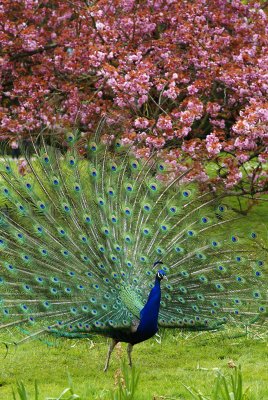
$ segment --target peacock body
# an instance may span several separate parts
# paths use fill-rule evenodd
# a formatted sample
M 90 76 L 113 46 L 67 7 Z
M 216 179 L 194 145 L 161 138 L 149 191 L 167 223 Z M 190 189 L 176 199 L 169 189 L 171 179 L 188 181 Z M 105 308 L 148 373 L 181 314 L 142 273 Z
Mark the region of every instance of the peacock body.
M 33 143 L 34 155 L 24 152 L 28 165 L 25 175 L 20 175 L 16 164 L 7 158 L 1 165 L 0 264 L 0 328 L 18 335 L 18 342 L 48 334 L 61 337 L 82 338 L 97 333 L 113 338 L 106 364 L 107 369 L 111 352 L 117 341 L 129 342 L 129 357 L 133 345 L 149 338 L 157 332 L 158 326 L 197 330 L 217 329 L 228 322 L 244 325 L 265 319 L 267 303 L 267 278 L 265 274 L 266 251 L 258 239 L 255 231 L 244 232 L 239 229 L 240 217 L 230 211 L 221 198 L 216 198 L 211 191 L 200 191 L 196 185 L 187 182 L 185 173 L 168 181 L 168 165 L 152 156 L 146 161 L 135 158 L 129 148 L 125 148 L 118 142 L 112 147 L 99 141 L 89 143 L 87 156 L 82 158 L 77 151 L 75 135 L 67 134 L 68 149 L 63 153 L 55 147 L 49 147 L 44 142 L 37 148 Z M 160 283 L 167 274 L 167 280 Z

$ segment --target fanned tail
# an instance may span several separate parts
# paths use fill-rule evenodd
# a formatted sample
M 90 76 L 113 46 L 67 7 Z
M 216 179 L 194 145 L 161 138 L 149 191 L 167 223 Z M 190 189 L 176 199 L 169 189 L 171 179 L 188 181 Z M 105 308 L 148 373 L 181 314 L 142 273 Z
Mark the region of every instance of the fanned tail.
M 162 284 L 162 297 L 159 324 L 163 326 L 203 330 L 216 328 L 229 321 L 241 324 L 248 324 L 265 318 L 267 305 L 267 252 L 260 243 L 258 231 L 245 232 L 245 220 L 229 210 L 222 199 L 216 198 L 212 192 L 200 192 L 196 184 L 185 182 L 187 172 L 166 183 L 164 177 L 169 173 L 168 166 L 153 156 L 146 161 L 138 160 L 117 141 L 114 149 L 97 141 L 89 143 L 87 158 L 80 156 L 76 149 L 76 137 L 69 133 L 66 138 L 68 149 L 63 153 L 55 147 L 48 147 L 44 141 L 39 149 L 33 142 L 34 156 L 24 152 L 29 171 L 22 177 L 18 172 L 16 163 L 7 159 L 1 169 L 1 196 L 3 207 L 0 213 L 0 328 L 13 329 L 28 333 L 25 337 L 37 337 L 48 332 L 61 336 L 74 337 L 85 337 L 92 331 L 111 336 L 115 329 L 129 329 L 145 303 L 153 283 L 157 260 L 162 262 L 169 278 L 168 284 Z

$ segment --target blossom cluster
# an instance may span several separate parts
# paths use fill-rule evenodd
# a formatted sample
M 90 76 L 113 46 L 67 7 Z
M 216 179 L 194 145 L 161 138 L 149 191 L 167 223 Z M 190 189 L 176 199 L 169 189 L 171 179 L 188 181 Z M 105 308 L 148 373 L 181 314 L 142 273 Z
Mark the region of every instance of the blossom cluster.
M 214 161 L 217 168 L 217 182 L 222 182 L 228 189 L 245 182 L 245 169 L 250 181 L 250 191 L 267 190 L 268 180 L 265 174 L 265 164 L 268 160 L 267 101 L 268 26 L 264 3 L 253 0 L 245 2 L 238 0 L 199 0 L 187 1 L 165 0 L 146 0 L 139 2 L 132 0 L 100 0 L 94 3 L 88 3 L 82 0 L 65 1 L 39 0 L 2 0 L 0 7 L 0 43 L 0 139 L 8 139 L 13 142 L 25 136 L 42 131 L 59 135 L 71 128 L 78 129 L 82 134 L 81 144 L 94 133 L 102 120 L 104 135 L 121 137 L 123 142 L 135 146 L 138 156 L 148 156 L 155 148 L 163 158 L 176 165 L 178 171 L 192 163 L 193 175 L 201 181 L 211 180 L 205 169 L 206 160 Z

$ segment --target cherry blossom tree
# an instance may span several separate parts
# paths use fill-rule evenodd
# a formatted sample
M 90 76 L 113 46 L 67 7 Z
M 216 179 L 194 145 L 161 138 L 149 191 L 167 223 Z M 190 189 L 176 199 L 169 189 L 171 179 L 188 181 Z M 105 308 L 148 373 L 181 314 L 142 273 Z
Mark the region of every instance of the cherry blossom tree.
M 106 139 L 120 137 L 124 143 L 135 147 L 137 157 L 146 157 L 154 151 L 169 164 L 170 173 L 176 174 L 191 166 L 190 177 L 213 186 L 220 186 L 232 194 L 254 195 L 268 190 L 267 162 L 268 158 L 268 102 L 267 98 L 268 80 L 268 47 L 267 2 L 231 0 L 140 0 L 101 0 L 93 2 L 86 0 L 2 0 L 0 6 L 0 133 L 1 139 L 8 139 L 15 149 L 20 138 L 43 133 L 61 136 L 67 131 L 75 129 L 80 133 L 80 149 L 98 128 Z

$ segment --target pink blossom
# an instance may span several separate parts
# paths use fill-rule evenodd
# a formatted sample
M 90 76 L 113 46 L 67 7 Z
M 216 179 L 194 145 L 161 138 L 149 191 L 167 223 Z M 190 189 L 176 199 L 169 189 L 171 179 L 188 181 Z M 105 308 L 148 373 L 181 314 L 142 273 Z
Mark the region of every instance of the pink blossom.
M 222 144 L 219 141 L 218 137 L 216 137 L 214 133 L 212 133 L 206 137 L 206 148 L 210 156 L 214 156 L 218 154 L 222 148 Z

